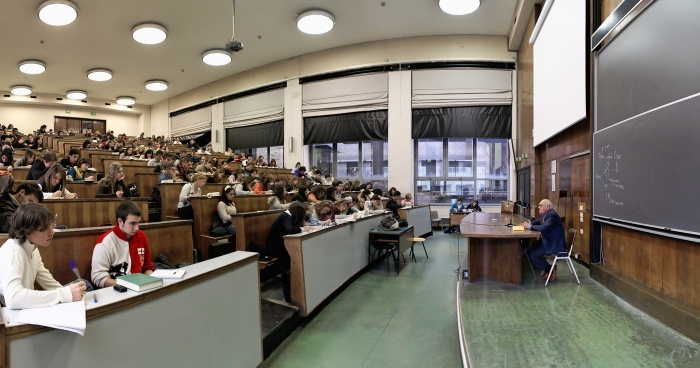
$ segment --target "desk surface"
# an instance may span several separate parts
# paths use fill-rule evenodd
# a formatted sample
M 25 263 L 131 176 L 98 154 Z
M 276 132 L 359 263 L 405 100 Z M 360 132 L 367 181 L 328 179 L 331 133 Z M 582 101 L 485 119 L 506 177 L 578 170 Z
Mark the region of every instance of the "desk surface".
M 520 225 L 526 221 L 525 217 L 519 215 L 515 215 L 498 213 L 490 213 L 476 212 L 464 217 L 460 223 L 460 230 L 461 234 L 471 237 L 490 238 L 540 238 L 540 232 L 530 230 L 516 231 L 511 227 L 506 226 L 512 219 L 512 223 L 516 225 Z

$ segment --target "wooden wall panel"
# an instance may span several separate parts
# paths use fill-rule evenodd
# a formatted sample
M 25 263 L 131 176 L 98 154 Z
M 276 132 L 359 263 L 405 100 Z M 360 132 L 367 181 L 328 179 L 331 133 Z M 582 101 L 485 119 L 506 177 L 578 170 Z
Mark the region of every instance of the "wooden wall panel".
M 516 157 L 522 157 L 522 153 L 528 156 L 524 158 L 516 162 L 516 170 L 532 165 L 535 161 L 535 153 L 533 145 L 533 46 L 529 44 L 529 37 L 523 37 L 518 53 L 517 76 L 518 81 L 516 94 L 517 110 L 517 124 L 515 148 Z M 535 4 L 535 10 L 530 17 L 525 33 L 527 35 L 532 34 L 536 20 L 536 14 L 539 13 L 540 6 Z
M 696 308 L 700 308 L 700 291 L 697 287 L 700 283 L 700 269 L 694 265 L 700 264 L 700 244 L 656 235 L 615 226 L 603 225 L 603 255 L 605 265 L 614 267 L 633 279 L 646 285 L 663 294 Z

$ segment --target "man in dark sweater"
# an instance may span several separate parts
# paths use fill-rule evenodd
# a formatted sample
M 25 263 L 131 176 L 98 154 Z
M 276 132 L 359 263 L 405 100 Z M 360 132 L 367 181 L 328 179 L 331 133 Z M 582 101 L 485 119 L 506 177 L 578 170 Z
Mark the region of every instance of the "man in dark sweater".
M 10 226 L 10 221 L 13 214 L 18 207 L 22 204 L 31 202 L 34 203 L 41 203 L 43 200 L 43 194 L 41 188 L 35 183 L 29 182 L 25 182 L 20 184 L 15 194 L 12 194 L 8 191 L 0 197 L 0 233 L 8 233 Z
M 46 152 L 43 156 L 41 160 L 36 160 L 32 166 L 25 180 L 37 180 L 52 166 L 56 164 L 57 159 L 55 153 L 51 152 Z
M 63 167 L 67 169 L 77 165 L 77 162 L 80 158 L 80 150 L 73 148 L 74 149 L 70 149 L 68 157 L 65 158 L 60 161 L 60 163 Z

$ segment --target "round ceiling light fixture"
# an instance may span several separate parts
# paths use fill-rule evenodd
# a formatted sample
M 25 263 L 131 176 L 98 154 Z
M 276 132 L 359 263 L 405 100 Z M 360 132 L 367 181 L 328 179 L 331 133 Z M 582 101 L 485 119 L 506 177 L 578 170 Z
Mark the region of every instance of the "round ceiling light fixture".
M 312 11 L 305 12 L 298 17 L 297 24 L 298 29 L 303 32 L 309 34 L 321 34 L 329 32 L 334 26 L 334 18 L 330 13 L 319 10 L 314 10 Z
M 442 10 L 446 13 L 453 15 L 464 15 L 472 13 L 478 9 L 480 5 L 480 0 L 439 0 L 439 5 Z
M 113 75 L 111 71 L 107 69 L 92 69 L 88 71 L 87 75 L 88 79 L 101 82 L 102 81 L 106 81 L 112 79 Z
M 163 42 L 167 37 L 167 33 L 166 29 L 162 26 L 154 23 L 145 23 L 136 26 L 132 30 L 132 35 L 133 39 L 140 43 L 150 45 L 157 44 Z
M 116 99 L 117 104 L 128 106 L 134 105 L 136 101 L 134 97 L 126 96 L 121 96 Z
M 168 84 L 166 81 L 162 80 L 150 80 L 146 82 L 145 87 L 147 89 L 151 91 L 163 91 L 167 89 L 168 88 Z
M 36 60 L 27 60 L 20 62 L 19 67 L 20 71 L 26 74 L 40 74 L 42 73 L 47 69 L 44 63 L 40 61 Z
M 22 96 L 26 96 L 31 94 L 32 90 L 30 86 L 24 85 L 16 85 L 11 87 L 10 91 L 13 95 Z
M 63 26 L 72 23 L 77 17 L 77 9 L 76 5 L 69 1 L 63 0 L 49 0 L 42 3 L 39 8 L 38 15 L 41 20 L 48 25 L 57 26 Z
M 227 50 L 221 49 L 213 49 L 205 52 L 202 56 L 203 62 L 209 65 L 216 66 L 220 66 L 225 65 L 230 63 L 232 59 L 231 54 Z
M 71 90 L 66 93 L 66 97 L 69 99 L 76 100 L 81 100 L 86 98 L 88 94 L 84 91 L 80 90 Z

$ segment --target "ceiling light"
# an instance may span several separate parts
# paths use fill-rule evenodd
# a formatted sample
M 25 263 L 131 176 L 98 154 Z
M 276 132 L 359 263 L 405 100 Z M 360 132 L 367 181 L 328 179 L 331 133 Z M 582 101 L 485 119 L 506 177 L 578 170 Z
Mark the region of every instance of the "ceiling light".
M 300 15 L 297 20 L 297 26 L 300 31 L 309 34 L 321 34 L 329 32 L 334 27 L 334 19 L 332 15 L 324 11 L 316 10 L 306 12 Z
M 150 80 L 146 82 L 145 87 L 147 89 L 151 91 L 162 91 L 167 89 L 169 84 L 165 81 L 161 80 Z
M 40 19 L 46 24 L 54 26 L 61 26 L 71 24 L 77 17 L 77 7 L 72 2 L 63 0 L 49 0 L 44 2 L 40 5 L 38 14 Z
M 135 104 L 136 101 L 134 97 L 126 96 L 121 96 L 116 99 L 116 102 L 121 105 L 129 106 Z
M 158 24 L 150 23 L 146 23 L 137 26 L 133 28 L 132 32 L 132 36 L 137 42 L 150 45 L 155 44 L 161 43 L 165 40 L 167 36 L 166 29 Z
M 111 79 L 113 75 L 111 71 L 107 69 L 93 69 L 88 71 L 87 77 L 91 80 L 96 81 L 106 81 Z
M 39 74 L 43 73 L 46 69 L 45 65 L 43 62 L 36 60 L 24 60 L 19 65 L 19 70 L 26 74 Z
M 24 96 L 29 95 L 33 92 L 32 91 L 31 87 L 26 85 L 15 85 L 17 86 L 12 86 L 10 91 L 13 95 Z
M 86 98 L 88 94 L 84 91 L 80 90 L 71 90 L 67 92 L 66 96 L 68 99 L 77 100 L 81 100 Z
M 225 65 L 231 62 L 232 58 L 230 52 L 222 49 L 213 49 L 205 52 L 202 56 L 203 62 L 209 65 L 216 66 L 220 66 Z
M 453 15 L 463 15 L 471 13 L 475 11 L 479 8 L 480 4 L 480 0 L 439 0 L 439 5 L 442 10 L 446 13 Z

